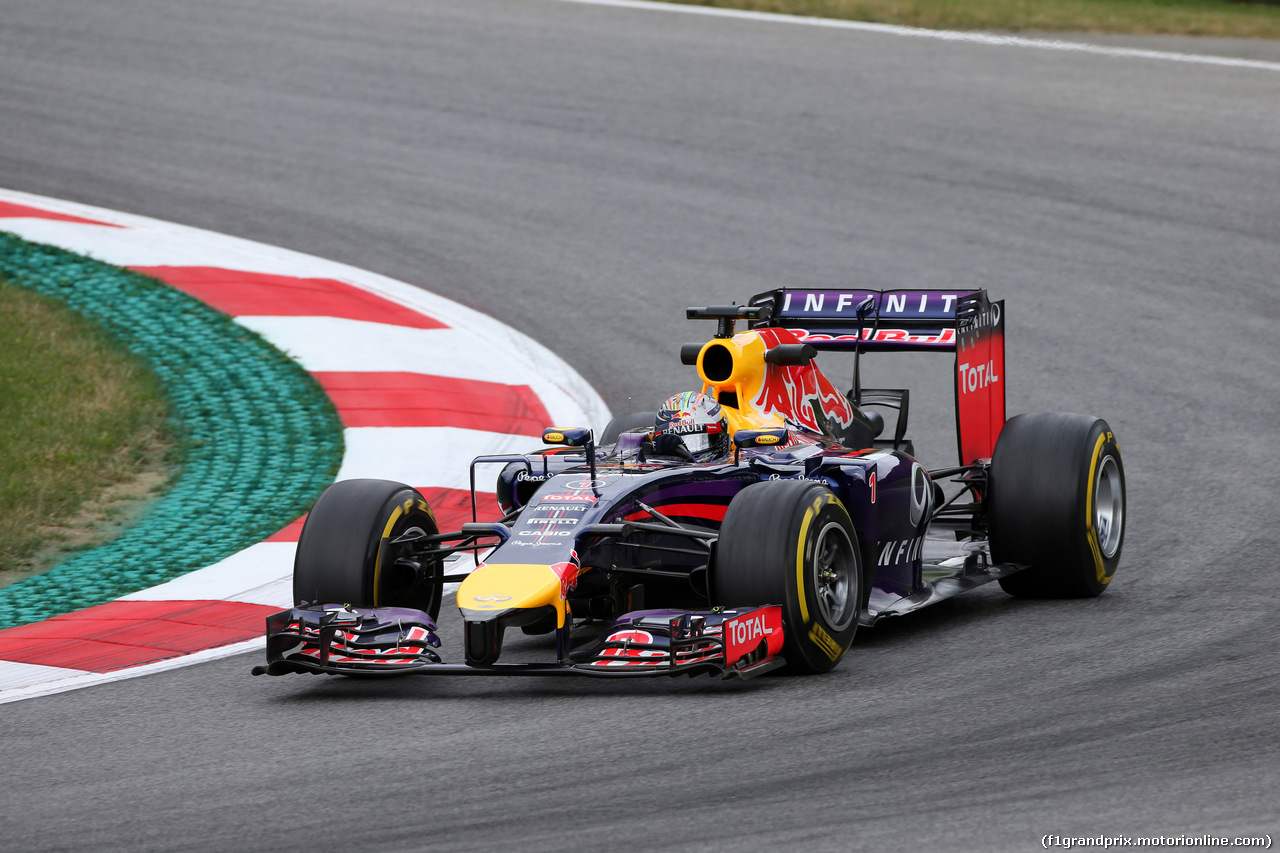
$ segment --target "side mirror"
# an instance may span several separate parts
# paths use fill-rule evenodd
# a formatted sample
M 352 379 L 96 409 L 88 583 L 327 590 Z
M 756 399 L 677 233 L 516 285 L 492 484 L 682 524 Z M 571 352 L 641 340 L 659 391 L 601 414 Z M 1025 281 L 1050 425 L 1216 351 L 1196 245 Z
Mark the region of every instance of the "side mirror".
M 544 429 L 542 436 L 543 443 L 575 447 L 583 447 L 592 445 L 593 435 L 591 428 L 552 428 Z
M 757 429 L 739 429 L 733 434 L 734 454 L 734 463 L 738 463 L 740 452 L 743 448 L 763 447 L 775 447 L 784 445 L 789 441 L 790 435 L 789 429 L 783 428 Z
M 790 439 L 789 429 L 783 428 L 755 429 L 751 430 L 739 429 L 733 436 L 734 446 L 740 449 L 758 447 L 771 447 L 785 445 Z
M 544 429 L 542 436 L 543 443 L 573 447 L 583 447 L 589 468 L 592 482 L 596 480 L 596 470 L 595 449 L 592 429 L 583 427 L 575 428 L 552 428 Z

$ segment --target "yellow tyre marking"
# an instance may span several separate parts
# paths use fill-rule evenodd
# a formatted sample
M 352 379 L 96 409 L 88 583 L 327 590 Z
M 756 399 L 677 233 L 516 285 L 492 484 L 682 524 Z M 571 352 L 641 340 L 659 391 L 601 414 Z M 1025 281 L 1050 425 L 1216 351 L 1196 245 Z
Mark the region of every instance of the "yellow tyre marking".
M 838 643 L 818 624 L 810 624 L 809 637 L 833 662 L 839 660 L 843 653 Z
M 805 563 L 805 553 L 808 531 L 811 523 L 823 506 L 823 496 L 818 496 L 814 501 L 812 505 L 806 509 L 799 534 L 797 544 L 796 571 L 797 591 L 801 614 L 802 622 L 808 624 L 809 618 L 805 593 L 804 573 Z
M 1095 497 L 1094 493 L 1095 477 L 1098 462 L 1102 448 L 1111 433 L 1107 433 L 1099 436 L 1093 450 L 1088 480 L 1086 508 L 1086 527 L 1087 539 L 1094 559 L 1097 581 L 1104 586 L 1109 582 L 1110 578 L 1106 573 L 1105 565 L 1101 553 L 1094 522 L 1095 509 L 1094 504 Z
M 417 509 L 425 513 L 429 517 L 431 518 L 433 524 L 435 524 L 438 532 L 438 523 L 430 506 L 425 500 L 420 499 L 416 501 Z
M 833 504 L 843 509 L 843 505 L 836 496 L 829 494 L 818 495 L 806 510 L 802 522 L 797 544 L 796 571 L 797 591 L 803 625 L 807 625 L 809 638 L 832 661 L 838 661 L 843 654 L 843 649 L 817 621 L 810 622 L 805 593 L 805 554 L 810 525 L 826 505 Z
M 373 603 L 375 607 L 379 605 L 378 596 L 382 549 L 382 543 L 389 538 L 395 524 L 403 514 L 407 513 L 412 508 L 413 500 L 408 498 L 402 505 L 396 507 L 389 517 L 381 536 L 378 551 L 375 557 L 375 564 L 373 586 Z

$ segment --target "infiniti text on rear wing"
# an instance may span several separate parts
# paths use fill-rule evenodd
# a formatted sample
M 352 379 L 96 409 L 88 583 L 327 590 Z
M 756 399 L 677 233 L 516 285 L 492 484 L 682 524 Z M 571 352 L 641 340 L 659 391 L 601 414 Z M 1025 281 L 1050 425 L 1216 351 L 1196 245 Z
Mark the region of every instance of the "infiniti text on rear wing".
M 958 441 L 962 465 L 991 456 L 1005 417 L 1004 356 L 1004 301 L 991 302 L 984 290 L 928 290 L 780 289 L 755 295 L 748 304 L 764 309 L 751 324 L 751 328 L 780 327 L 792 330 L 802 342 L 821 350 L 877 352 L 896 351 L 932 351 L 955 352 L 955 385 Z
M 985 291 L 900 290 L 880 291 L 812 289 L 780 289 L 753 297 L 749 304 L 767 309 L 751 326 L 779 326 L 797 331 L 803 341 L 821 350 L 853 350 L 858 344 L 863 351 L 955 350 L 961 321 L 981 312 L 988 304 Z M 865 317 L 859 321 L 860 306 Z

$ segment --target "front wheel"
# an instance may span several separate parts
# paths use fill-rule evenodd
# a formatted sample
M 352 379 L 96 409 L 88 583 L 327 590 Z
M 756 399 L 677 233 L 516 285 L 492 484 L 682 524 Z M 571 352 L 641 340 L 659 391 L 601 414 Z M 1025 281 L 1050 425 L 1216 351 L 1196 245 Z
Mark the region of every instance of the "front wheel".
M 735 496 L 727 509 L 717 542 L 713 586 L 714 604 L 726 607 L 782 604 L 786 634 L 783 653 L 790 669 L 809 674 L 833 669 L 848 649 L 856 632 L 861 599 L 861 561 L 857 535 L 845 507 L 827 487 L 808 480 L 775 480 L 749 485 Z
M 330 486 L 315 503 L 303 527 L 296 554 L 293 579 L 294 602 L 351 604 L 355 606 L 408 607 L 438 618 L 443 589 L 438 579 L 443 569 L 440 559 L 410 552 L 406 546 L 393 545 L 394 540 L 416 530 L 429 535 L 439 533 L 433 513 L 419 492 L 405 484 L 382 480 L 362 479 L 340 481 Z
M 1107 589 L 1120 560 L 1125 524 L 1125 483 L 1123 465 L 1114 435 L 1106 421 L 1087 415 L 1060 413 L 1017 415 L 1005 424 L 997 442 L 990 469 L 988 520 L 992 557 L 998 563 L 1024 563 L 1030 568 L 999 580 L 1003 589 L 1014 596 L 1031 598 L 1068 598 L 1097 596 Z

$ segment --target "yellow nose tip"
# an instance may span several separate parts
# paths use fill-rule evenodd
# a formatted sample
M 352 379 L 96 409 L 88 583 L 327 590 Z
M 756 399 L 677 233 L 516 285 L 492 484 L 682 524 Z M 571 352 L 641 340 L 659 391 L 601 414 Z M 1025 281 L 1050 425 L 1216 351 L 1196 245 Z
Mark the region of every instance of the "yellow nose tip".
M 563 627 L 566 613 L 565 589 L 563 580 L 550 566 L 531 564 L 492 564 L 480 566 L 463 581 L 457 593 L 457 602 L 460 609 L 480 612 L 553 606 L 557 613 L 557 627 Z

